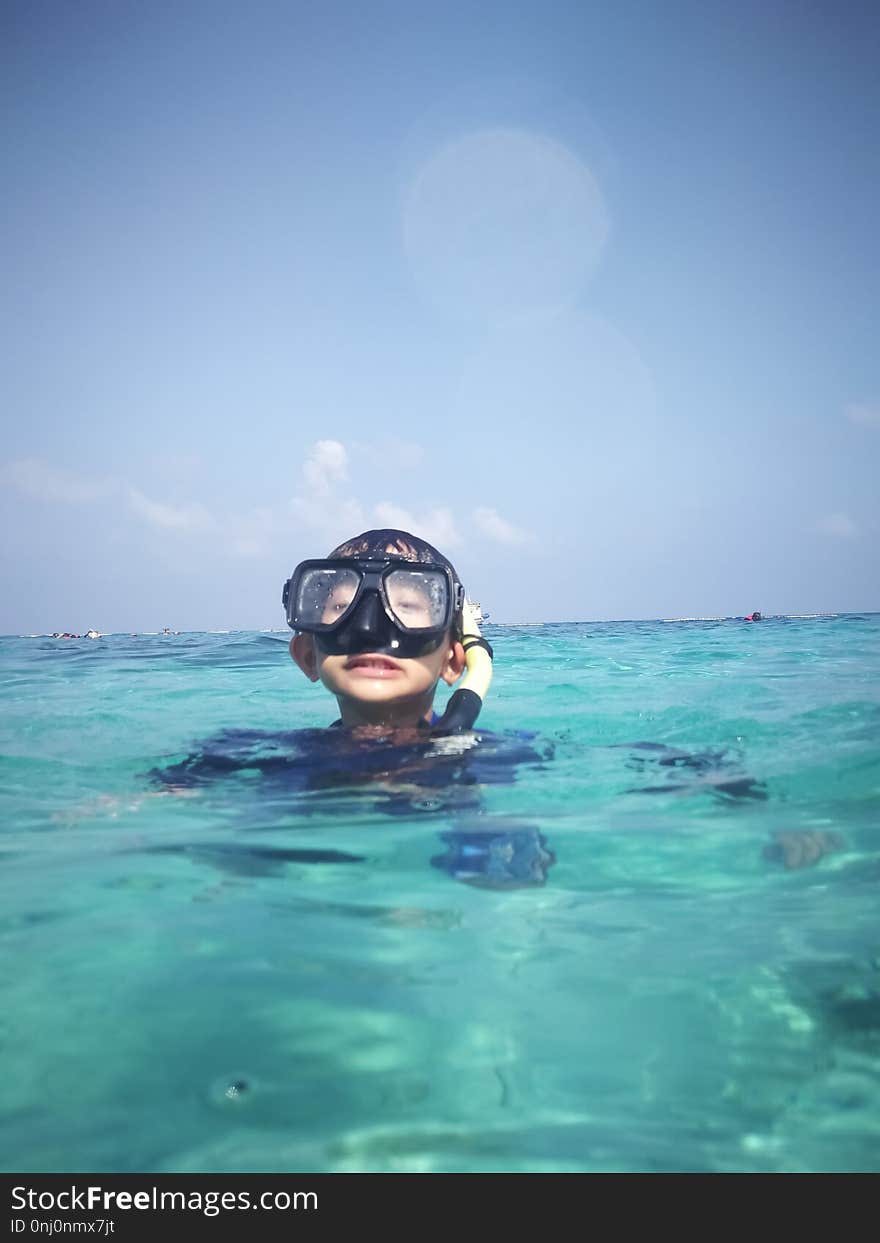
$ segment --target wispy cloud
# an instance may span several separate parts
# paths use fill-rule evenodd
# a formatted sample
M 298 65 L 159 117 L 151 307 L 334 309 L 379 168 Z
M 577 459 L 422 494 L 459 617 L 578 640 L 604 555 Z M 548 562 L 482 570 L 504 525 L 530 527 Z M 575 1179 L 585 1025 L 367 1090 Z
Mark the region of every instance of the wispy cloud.
M 824 516 L 817 521 L 817 528 L 821 533 L 835 537 L 847 539 L 857 537 L 860 533 L 860 529 L 853 519 L 847 514 L 838 512 Z
M 129 516 L 170 537 L 211 534 L 218 549 L 233 557 L 251 559 L 276 559 L 281 555 L 313 555 L 364 529 L 387 527 L 405 529 L 444 550 L 461 547 L 465 541 L 450 507 L 439 505 L 415 511 L 389 499 L 366 504 L 351 493 L 349 450 L 338 440 L 320 440 L 312 446 L 302 467 L 300 492 L 286 503 L 281 501 L 243 511 L 214 511 L 197 499 L 159 499 L 121 478 L 93 478 L 60 468 L 40 459 L 22 459 L 0 468 L 0 483 L 42 502 L 88 504 L 113 496 Z M 476 509 L 466 535 L 481 537 L 495 544 L 518 546 L 534 539 L 487 505 Z M 420 446 L 402 441 L 393 452 L 376 445 L 375 451 L 386 464 L 394 457 L 397 466 L 416 471 L 426 455 Z M 357 455 L 370 461 L 362 444 Z
M 282 523 L 297 543 L 303 534 L 330 547 L 355 531 L 362 530 L 366 522 L 364 512 L 358 500 L 352 497 L 347 486 L 349 477 L 349 454 L 344 444 L 334 440 L 322 440 L 314 444 L 302 468 L 302 485 L 298 494 L 289 501 Z
M 486 538 L 498 543 L 514 546 L 532 542 L 534 538 L 531 534 L 516 527 L 499 515 L 495 509 L 487 507 L 480 507 L 474 511 L 473 520 L 476 527 Z
M 94 478 L 61 468 L 43 460 L 31 458 L 11 462 L 0 470 L 0 479 L 24 495 L 43 502 L 79 505 L 93 503 L 114 496 L 124 497 L 131 513 L 156 528 L 181 531 L 212 531 L 217 529 L 217 522 L 202 503 L 168 504 L 154 500 L 119 478 Z
M 315 443 L 302 469 L 303 488 L 290 502 L 290 512 L 298 529 L 304 527 L 317 537 L 332 545 L 368 527 L 396 527 L 408 530 L 440 546 L 453 547 L 461 543 L 451 512 L 440 506 L 423 513 L 413 513 L 391 501 L 381 501 L 372 506 L 366 505 L 350 493 L 349 482 L 350 454 L 340 441 L 325 440 Z M 402 441 L 394 449 L 358 444 L 358 455 L 386 466 L 393 459 L 398 468 L 415 469 L 425 456 L 420 446 Z
M 59 502 L 73 504 L 88 504 L 104 498 L 119 490 L 121 481 L 87 477 L 55 466 L 41 459 L 29 458 L 10 462 L 0 470 L 0 477 L 6 485 L 29 497 L 46 502 Z
M 405 530 L 433 544 L 441 550 L 461 545 L 462 541 L 450 510 L 442 507 L 432 509 L 422 514 L 415 514 L 390 502 L 381 502 L 374 507 L 373 514 L 377 528 L 386 527 Z
M 321 440 L 314 445 L 308 458 L 304 464 L 302 472 L 307 493 L 315 497 L 328 497 L 336 484 L 347 481 L 349 460 L 347 450 L 341 442 L 333 440 Z
M 216 530 L 217 524 L 207 509 L 200 503 L 194 502 L 183 505 L 172 505 L 154 501 L 132 487 L 129 491 L 129 503 L 132 511 L 151 525 L 160 528 L 197 532 Z
M 847 406 L 844 410 L 845 417 L 854 424 L 866 427 L 880 429 L 880 403 L 855 403 Z
M 437 506 L 424 510 L 412 510 L 388 498 L 369 506 L 352 496 L 350 488 L 340 489 L 340 484 L 348 484 L 351 458 L 345 445 L 337 441 L 320 441 L 314 445 L 303 468 L 303 489 L 290 503 L 291 513 L 298 527 L 306 527 L 334 543 L 367 527 L 390 527 L 410 531 L 442 549 L 461 547 L 464 539 L 450 507 Z M 374 466 L 380 464 L 414 472 L 424 463 L 425 454 L 422 447 L 409 441 L 370 446 L 357 442 L 351 447 L 356 455 Z M 533 542 L 534 536 L 516 526 L 491 507 L 483 506 L 474 511 L 471 531 L 496 544 L 518 546 Z
M 313 496 L 296 496 L 289 503 L 290 526 L 298 543 L 303 532 L 327 544 L 328 548 L 356 532 L 363 530 L 368 524 L 366 515 L 356 499 L 334 497 L 328 505 L 326 497 L 321 502 Z

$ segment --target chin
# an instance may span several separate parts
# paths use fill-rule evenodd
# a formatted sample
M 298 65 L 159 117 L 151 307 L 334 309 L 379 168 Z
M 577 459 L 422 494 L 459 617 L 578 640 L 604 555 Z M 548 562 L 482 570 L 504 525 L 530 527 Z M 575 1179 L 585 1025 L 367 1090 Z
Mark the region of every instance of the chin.
M 338 692 L 345 698 L 354 703 L 373 704 L 381 703 L 386 704 L 405 704 L 411 701 L 416 701 L 421 697 L 418 693 L 414 695 L 411 691 L 396 690 L 379 684 L 368 688 L 358 688 L 357 694 L 349 691 Z

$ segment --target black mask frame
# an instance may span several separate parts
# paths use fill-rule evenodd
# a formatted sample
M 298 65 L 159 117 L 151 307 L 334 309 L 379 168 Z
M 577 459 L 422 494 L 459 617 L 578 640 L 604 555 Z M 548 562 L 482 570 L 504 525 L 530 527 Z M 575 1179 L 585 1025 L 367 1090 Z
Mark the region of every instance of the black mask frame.
M 282 599 L 288 624 L 295 631 L 313 634 L 321 649 L 328 654 L 351 654 L 355 652 L 372 651 L 405 658 L 422 656 L 434 651 L 440 646 L 464 603 L 464 588 L 457 580 L 449 566 L 434 562 L 413 561 L 405 558 L 329 558 L 301 562 L 284 585 Z M 446 582 L 446 600 L 442 621 L 432 627 L 408 627 L 396 615 L 390 603 L 386 585 L 387 576 L 398 569 L 416 574 L 427 571 L 440 574 Z M 355 592 L 342 615 L 327 624 L 297 614 L 296 608 L 303 576 L 311 570 L 343 570 L 357 573 L 359 579 Z

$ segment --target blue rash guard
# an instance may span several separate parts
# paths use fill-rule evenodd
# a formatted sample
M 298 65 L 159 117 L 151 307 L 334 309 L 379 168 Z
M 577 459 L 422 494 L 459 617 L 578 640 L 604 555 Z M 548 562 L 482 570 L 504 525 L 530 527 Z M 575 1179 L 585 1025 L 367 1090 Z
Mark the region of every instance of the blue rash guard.
M 555 859 L 539 829 L 529 822 L 487 814 L 481 795 L 482 787 L 514 783 L 520 765 L 542 768 L 553 756 L 553 745 L 524 730 L 499 735 L 484 731 L 436 739 L 425 721 L 423 738 L 400 743 L 393 738 L 359 739 L 336 722 L 329 728 L 270 733 L 258 730 L 225 730 L 204 741 L 186 759 L 150 773 L 151 781 L 167 790 L 191 790 L 242 781 L 271 814 L 307 816 L 339 809 L 342 800 L 367 794 L 373 807 L 386 815 L 443 817 L 453 825 L 437 834 L 446 851 L 431 858 L 431 864 L 461 882 L 496 888 L 542 885 Z M 765 799 L 764 788 L 731 765 L 723 752 L 686 753 L 656 742 L 626 743 L 626 767 L 651 781 L 628 791 L 636 794 L 704 789 L 723 799 Z M 221 847 L 200 847 L 197 852 L 238 871 L 268 870 L 285 862 L 363 862 L 363 857 L 334 850 L 301 850 L 225 844 Z M 191 847 L 160 846 L 156 850 L 196 850 Z
M 522 731 L 498 736 L 487 732 L 452 738 L 433 738 L 425 721 L 425 739 L 400 744 L 391 739 L 356 739 L 337 722 L 329 728 L 272 733 L 258 730 L 225 730 L 204 741 L 187 758 L 148 774 L 155 785 L 174 790 L 207 788 L 224 781 L 247 780 L 249 789 L 269 805 L 283 803 L 285 814 L 312 815 L 355 793 L 369 794 L 373 807 L 387 815 L 451 816 L 455 827 L 438 835 L 446 851 L 431 859 L 431 865 L 466 883 L 505 888 L 541 884 L 554 860 L 539 829 L 529 823 L 485 815 L 480 792 L 482 786 L 514 783 L 519 765 L 541 766 L 553 756 L 552 744 L 536 744 L 536 735 Z M 362 858 L 332 851 L 306 852 L 317 857 L 306 859 L 301 851 L 267 851 L 259 847 L 267 867 L 275 862 L 360 862 Z

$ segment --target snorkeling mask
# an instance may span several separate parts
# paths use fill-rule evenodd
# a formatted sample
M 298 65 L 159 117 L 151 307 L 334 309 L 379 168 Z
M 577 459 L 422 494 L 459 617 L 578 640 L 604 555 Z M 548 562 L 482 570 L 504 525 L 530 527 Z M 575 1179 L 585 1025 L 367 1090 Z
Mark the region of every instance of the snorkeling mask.
M 439 649 L 464 604 L 464 590 L 448 566 L 395 558 L 334 558 L 303 561 L 284 585 L 282 599 L 289 627 L 297 631 L 313 634 L 324 654 L 343 655 L 369 651 L 408 659 L 426 655 Z

